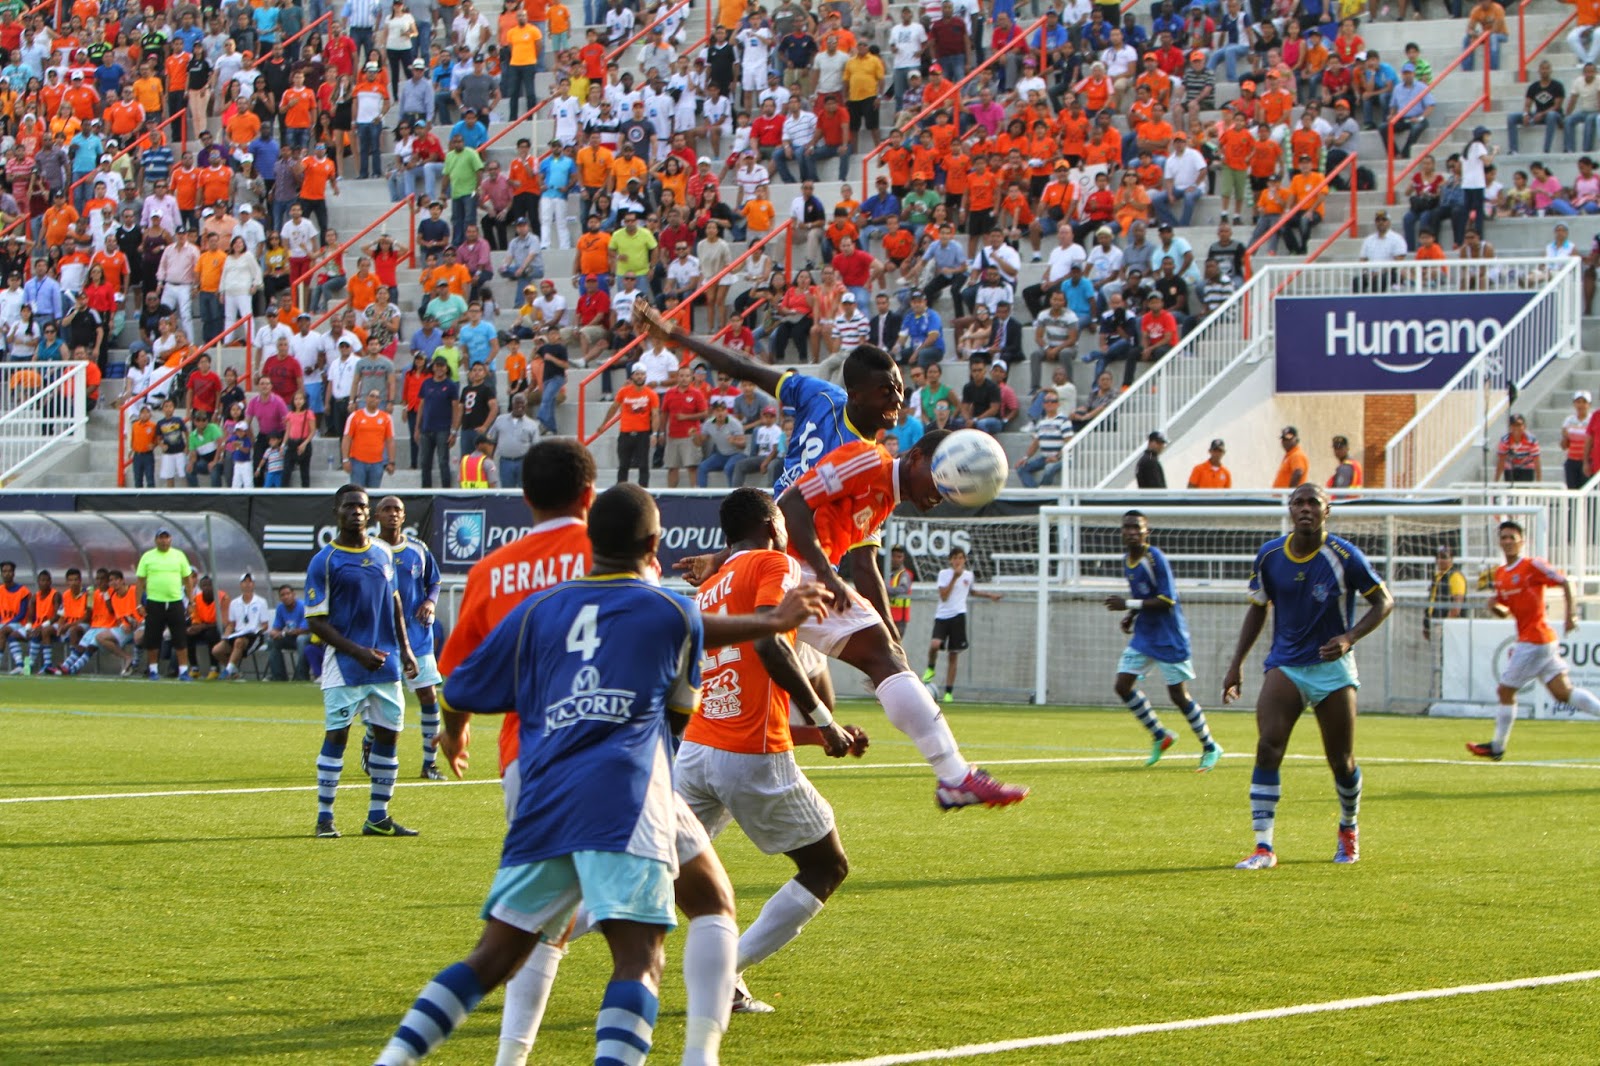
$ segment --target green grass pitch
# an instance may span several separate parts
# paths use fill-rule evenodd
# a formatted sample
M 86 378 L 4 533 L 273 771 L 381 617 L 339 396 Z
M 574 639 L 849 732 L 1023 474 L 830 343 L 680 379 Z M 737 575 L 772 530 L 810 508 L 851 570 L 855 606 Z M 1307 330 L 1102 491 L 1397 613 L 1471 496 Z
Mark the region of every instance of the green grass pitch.
M 875 744 L 863 762 L 829 763 L 813 750 L 801 757 L 835 807 L 854 869 L 843 890 L 797 941 L 748 976 L 777 1014 L 735 1018 L 723 1054 L 733 1066 L 785 1066 L 1600 968 L 1600 729 L 1580 722 L 1518 723 L 1510 764 L 1467 764 L 1462 743 L 1487 736 L 1488 723 L 1369 717 L 1357 738 L 1366 773 L 1361 863 L 1332 866 L 1337 803 L 1312 721 L 1301 722 L 1285 771 L 1275 872 L 1232 871 L 1251 846 L 1246 795 L 1254 730 L 1248 714 L 1214 713 L 1212 725 L 1231 756 L 1210 776 L 1192 773 L 1198 749 L 1175 710 L 1162 713 L 1182 739 L 1157 768 L 1143 769 L 1144 735 L 1127 713 L 980 707 L 956 704 L 949 715 L 969 757 L 1035 789 L 1018 809 L 940 813 L 914 751 L 871 706 L 851 705 L 841 717 L 869 728 Z M 314 840 L 313 760 L 320 738 L 320 701 L 311 686 L 12 680 L 0 683 L 1 797 L 294 787 L 297 791 L 0 804 L 0 1063 L 369 1064 L 426 978 L 467 951 L 480 931 L 476 913 L 495 866 L 503 825 L 489 728 L 479 730 L 470 785 L 415 785 L 419 738 L 405 734 L 395 814 L 423 834 L 414 841 L 360 838 L 365 791 L 341 791 L 336 809 L 345 839 Z M 977 1063 L 1594 1063 L 1599 981 L 996 1054 Z M 533 1062 L 582 1063 L 592 1055 L 592 1021 L 608 965 L 602 939 L 591 936 L 568 955 Z M 734 829 L 718 845 L 737 889 L 742 926 L 791 872 L 786 859 L 763 857 Z M 653 1062 L 676 1063 L 683 1031 L 680 934 L 671 937 Z M 491 1063 L 501 996 L 495 992 L 430 1063 Z M 345 783 L 364 783 L 351 749 Z

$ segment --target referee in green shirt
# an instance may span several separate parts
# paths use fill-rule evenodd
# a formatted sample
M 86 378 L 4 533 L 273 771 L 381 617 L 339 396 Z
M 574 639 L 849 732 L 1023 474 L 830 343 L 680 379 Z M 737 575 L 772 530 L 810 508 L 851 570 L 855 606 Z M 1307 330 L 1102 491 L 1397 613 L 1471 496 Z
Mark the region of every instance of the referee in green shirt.
M 179 664 L 179 681 L 192 681 L 188 662 L 187 637 L 188 622 L 186 601 L 194 592 L 195 574 L 184 552 L 172 547 L 172 532 L 166 528 L 159 528 L 155 538 L 155 547 L 145 552 L 137 565 L 136 574 L 139 591 L 145 607 L 145 646 L 147 653 L 148 677 L 153 680 L 158 678 L 158 665 L 164 632 L 170 633 L 173 652 Z

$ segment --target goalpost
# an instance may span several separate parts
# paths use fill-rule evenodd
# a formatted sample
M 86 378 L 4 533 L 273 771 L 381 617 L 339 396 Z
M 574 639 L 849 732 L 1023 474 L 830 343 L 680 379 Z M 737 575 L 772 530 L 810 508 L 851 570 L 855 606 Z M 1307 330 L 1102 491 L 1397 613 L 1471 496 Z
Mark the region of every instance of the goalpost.
M 1289 532 L 1287 506 L 1260 502 L 1140 503 L 1130 494 L 1119 494 L 1114 502 L 1041 507 L 1032 513 L 967 519 L 894 516 L 885 527 L 884 548 L 905 547 L 915 575 L 912 618 L 903 640 L 913 667 L 921 672 L 936 599 L 934 580 L 952 547 L 963 548 L 980 587 L 1004 595 L 998 604 L 975 598 L 969 603 L 970 652 L 963 656 L 956 688 L 963 698 L 1059 705 L 1116 706 L 1111 679 L 1127 637 L 1103 602 L 1107 595 L 1126 595 L 1119 525 L 1124 512 L 1135 506 L 1149 518 L 1152 544 L 1167 554 L 1191 631 L 1196 697 L 1207 707 L 1219 703 L 1221 680 L 1239 634 L 1252 562 L 1261 543 Z M 1466 612 L 1482 617 L 1487 594 L 1479 585 L 1501 560 L 1496 526 L 1508 517 L 1525 525 L 1529 552 L 1548 556 L 1552 523 L 1543 503 L 1508 500 L 1479 504 L 1336 502 L 1328 530 L 1361 548 L 1396 598 L 1395 610 L 1378 634 L 1364 642 L 1358 656 L 1367 709 L 1420 712 L 1444 698 L 1444 652 L 1437 626 L 1426 639 L 1423 627 L 1437 548 L 1450 547 L 1468 583 Z M 1248 690 L 1270 642 L 1270 629 L 1259 641 L 1244 671 Z

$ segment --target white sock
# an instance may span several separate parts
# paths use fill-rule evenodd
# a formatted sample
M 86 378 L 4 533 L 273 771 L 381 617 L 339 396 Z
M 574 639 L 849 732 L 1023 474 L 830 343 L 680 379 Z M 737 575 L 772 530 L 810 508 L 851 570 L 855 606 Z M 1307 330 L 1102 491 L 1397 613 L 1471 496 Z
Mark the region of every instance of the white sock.
M 965 780 L 970 768 L 961 755 L 956 741 L 940 709 L 917 676 L 908 670 L 891 676 L 876 687 L 876 695 L 891 724 L 911 739 L 924 758 L 932 767 L 941 783 L 955 786 Z
M 524 1066 L 538 1033 L 560 962 L 566 950 L 541 939 L 522 967 L 506 984 L 499 1045 L 495 1066 Z
M 730 916 L 715 914 L 693 918 L 689 922 L 683 952 L 683 966 L 687 995 L 686 1037 L 681 1066 L 718 1066 L 721 1041 L 729 1023 L 735 984 L 735 966 L 739 942 L 737 923 Z
M 1580 711 L 1591 715 L 1600 716 L 1600 700 L 1590 691 L 1580 688 L 1573 688 L 1567 702 Z
M 798 936 L 806 924 L 822 910 L 824 904 L 796 880 L 790 879 L 763 906 L 757 919 L 746 930 L 739 940 L 737 972 L 741 973 L 765 959 Z
M 1492 750 L 1497 753 L 1501 753 L 1505 751 L 1517 712 L 1515 703 L 1510 704 L 1499 704 L 1496 709 L 1494 738 L 1491 745 Z

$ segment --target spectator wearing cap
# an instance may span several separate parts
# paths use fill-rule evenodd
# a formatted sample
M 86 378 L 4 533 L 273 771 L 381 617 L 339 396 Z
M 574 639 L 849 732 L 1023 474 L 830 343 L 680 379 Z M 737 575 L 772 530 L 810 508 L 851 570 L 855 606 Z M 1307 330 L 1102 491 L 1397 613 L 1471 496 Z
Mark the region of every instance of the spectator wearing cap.
M 450 489 L 452 481 L 450 454 L 461 422 L 462 408 L 460 389 L 450 378 L 449 360 L 437 355 L 432 362 L 432 376 L 420 384 L 418 391 L 419 408 L 415 428 L 420 440 L 419 458 L 422 488 L 433 487 L 432 475 L 436 467 L 439 474 L 441 487 Z
M 409 77 L 399 83 L 395 91 L 395 98 L 401 120 L 424 126 L 432 126 L 436 112 L 436 102 L 435 87 L 429 79 L 427 61 L 419 56 L 409 62 Z
M 626 481 L 631 471 L 637 470 L 639 486 L 648 487 L 650 474 L 652 433 L 661 430 L 661 400 L 656 391 L 647 384 L 647 369 L 642 361 L 635 361 L 630 368 L 629 379 L 618 392 L 606 414 L 603 424 L 617 417 L 619 429 L 617 441 L 617 484 Z
M 897 360 L 903 364 L 914 364 L 924 368 L 942 361 L 945 349 L 942 321 L 938 313 L 930 308 L 930 299 L 920 288 L 909 292 L 909 309 L 902 319 L 902 328 L 895 353 Z
M 472 133 L 473 138 L 487 139 L 487 129 L 492 111 L 502 99 L 497 79 L 486 73 L 484 60 L 481 54 L 474 54 L 467 72 L 453 83 L 452 100 L 463 116 L 463 123 L 471 117 L 483 133 Z M 462 123 L 458 123 L 451 131 L 461 127 Z M 476 142 L 481 145 L 482 139 Z
M 1309 459 L 1301 446 L 1298 431 L 1295 426 L 1284 426 L 1280 433 L 1280 443 L 1284 452 L 1284 456 L 1271 486 L 1276 489 L 1293 489 L 1307 482 L 1309 475 Z
M 1361 463 L 1350 456 L 1350 446 L 1348 438 L 1342 434 L 1332 437 L 1331 446 L 1336 462 L 1335 470 L 1326 481 L 1326 486 L 1331 489 L 1358 488 L 1364 486 L 1364 475 Z
M 1191 223 L 1196 205 L 1205 192 L 1207 164 L 1203 155 L 1188 144 L 1187 134 L 1180 130 L 1173 134 L 1171 149 L 1164 166 L 1162 187 L 1152 194 L 1151 203 L 1157 217 L 1164 224 L 1188 227 Z M 1175 216 L 1172 210 L 1174 204 L 1182 202 L 1181 214 Z
M 785 436 L 779 420 L 780 411 L 776 405 L 768 404 L 761 408 L 758 422 L 748 430 L 749 443 L 746 454 L 733 465 L 729 474 L 730 483 L 736 487 L 745 485 L 753 476 L 759 484 L 774 484 L 782 466 L 781 458 Z M 921 424 L 913 417 L 910 422 L 917 426 L 919 437 Z M 902 421 L 907 421 L 907 411 L 903 408 L 901 412 Z
M 1364 238 L 1359 257 L 1362 262 L 1385 264 L 1403 260 L 1409 251 L 1404 238 L 1392 230 L 1388 213 L 1381 209 L 1374 216 L 1374 232 Z M 1394 276 L 1394 270 L 1382 270 L 1367 273 L 1357 280 L 1357 291 L 1387 292 Z
M 1225 443 L 1220 437 L 1210 441 L 1207 460 L 1195 465 L 1189 476 L 1187 487 L 1192 490 L 1199 489 L 1213 489 L 1224 490 L 1232 488 L 1232 474 L 1224 464 Z
M 512 227 L 512 236 L 507 243 L 500 275 L 513 281 L 517 286 L 542 279 L 545 273 L 539 238 L 531 232 L 529 219 L 519 216 Z
M 1401 66 L 1399 83 L 1394 87 L 1390 95 L 1388 115 L 1392 124 L 1389 150 L 1399 158 L 1409 158 L 1412 147 L 1429 125 L 1428 121 L 1435 107 L 1435 101 L 1427 85 L 1417 80 L 1415 64 L 1408 62 Z M 1394 138 L 1401 134 L 1407 135 L 1404 144 L 1396 150 Z M 1552 131 L 1547 130 L 1547 149 Z M 1559 108 L 1556 120 L 1559 124 Z
M 1015 464 L 1019 479 L 1027 488 L 1060 485 L 1064 444 L 1072 434 L 1070 417 L 1062 410 L 1060 396 L 1054 390 L 1046 391 L 1042 398 L 1042 417 L 1035 422 L 1032 437 L 1026 450 Z
M 1542 480 L 1542 467 L 1541 450 L 1536 438 L 1527 432 L 1526 419 L 1521 413 L 1512 413 L 1508 420 L 1508 431 L 1500 440 L 1497 447 L 1497 462 L 1494 480 L 1510 483 L 1529 483 Z
M 1564 474 L 1567 487 L 1574 490 L 1581 489 L 1589 479 L 1584 465 L 1590 447 L 1589 434 L 1592 396 L 1587 390 L 1579 390 L 1572 395 L 1573 413 L 1567 416 L 1561 427 L 1561 437 L 1564 455 Z
M 554 246 L 564 250 L 572 247 L 572 237 L 567 214 L 567 201 L 576 177 L 576 163 L 559 141 L 551 140 L 548 154 L 538 167 L 543 190 L 539 202 L 540 238 L 542 247 L 547 249 Z
M 1383 61 L 1377 50 L 1357 54 L 1358 64 L 1355 71 L 1355 92 L 1361 103 L 1363 121 L 1367 129 L 1377 129 L 1389 111 L 1390 94 L 1399 82 L 1399 76 L 1391 65 Z
M 1147 438 L 1147 447 L 1140 457 L 1136 465 L 1136 485 L 1142 489 L 1167 489 L 1164 469 L 1159 459 L 1169 441 L 1161 430 L 1151 431 Z

